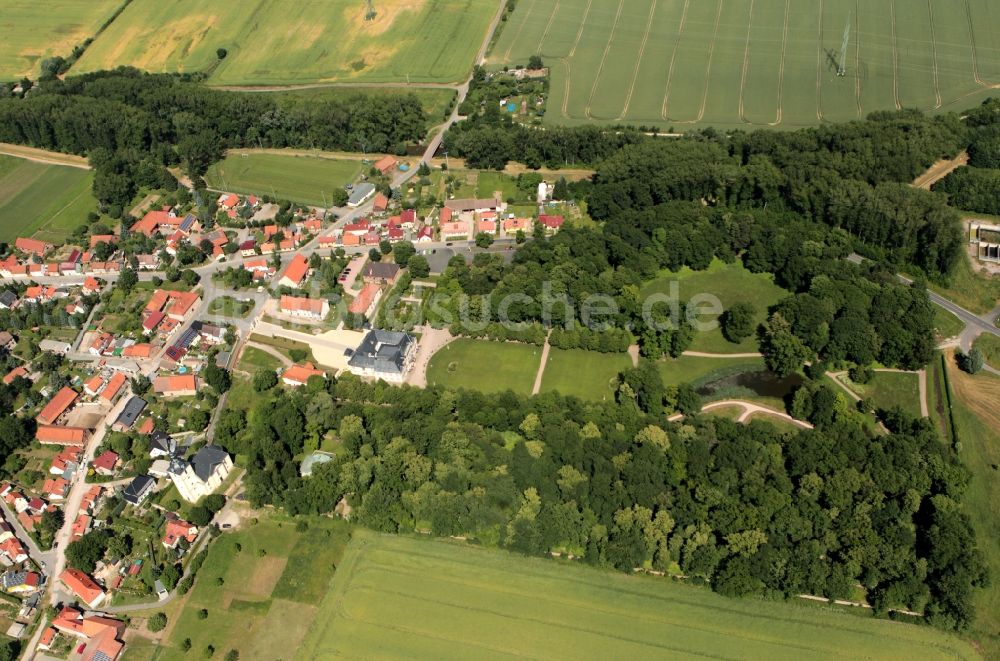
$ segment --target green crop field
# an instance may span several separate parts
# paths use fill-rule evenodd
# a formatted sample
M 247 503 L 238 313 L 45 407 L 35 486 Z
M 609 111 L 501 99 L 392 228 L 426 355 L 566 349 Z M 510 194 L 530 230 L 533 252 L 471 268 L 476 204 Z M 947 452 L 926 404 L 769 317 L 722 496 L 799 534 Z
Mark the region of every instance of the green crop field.
M 819 605 L 727 599 L 704 589 L 675 584 L 662 578 L 622 575 L 449 542 L 397 537 L 356 530 L 313 624 L 296 653 L 297 659 L 364 658 L 395 659 L 541 658 L 552 659 L 655 659 L 689 657 L 794 659 L 809 658 L 975 658 L 975 653 L 967 643 L 931 628 L 877 620 Z
M 718 318 L 718 313 L 710 313 L 711 306 L 716 301 L 725 309 L 739 302 L 748 302 L 755 306 L 758 322 L 765 321 L 768 308 L 787 296 L 788 292 L 774 283 L 772 274 L 756 274 L 745 269 L 740 261 L 728 264 L 716 259 L 704 271 L 693 271 L 686 267 L 676 272 L 664 271 L 655 279 L 646 284 L 640 292 L 644 298 L 655 294 L 670 297 L 675 293 L 680 303 L 694 301 L 704 313 L 698 316 L 698 321 L 709 324 Z M 727 341 L 719 327 L 708 330 L 696 331 L 693 343 L 688 350 L 715 353 L 739 353 L 756 352 L 758 348 L 756 338 L 752 336 L 737 344 Z
M 618 374 L 632 367 L 631 357 L 624 353 L 602 353 L 580 349 L 566 350 L 551 348 L 543 376 L 541 391 L 558 391 L 564 395 L 570 395 L 589 400 L 610 401 L 614 399 Z
M 11 242 L 17 237 L 33 237 L 57 244 L 62 243 L 75 227 L 87 223 L 87 213 L 96 210 L 96 200 L 92 197 L 91 186 L 93 176 L 90 171 L 74 167 L 44 164 L 23 159 L 0 155 L 0 242 Z
M 230 153 L 225 159 L 212 165 L 205 177 L 209 186 L 216 189 L 243 193 L 266 194 L 304 204 L 319 206 L 329 206 L 332 191 L 354 181 L 361 173 L 365 166 L 360 160 L 338 160 L 318 157 L 276 154 Z
M 14 80 L 26 76 L 36 77 L 41 59 L 55 55 L 68 56 L 75 47 L 94 35 L 100 27 L 124 1 L 122 0 L 0 0 L 0 33 L 4 34 L 0 45 L 0 80 Z
M 526 396 L 531 393 L 543 348 L 525 344 L 495 342 L 487 340 L 456 339 L 441 349 L 430 360 L 427 371 L 427 380 L 430 385 L 441 385 L 453 388 L 466 388 L 489 392 L 503 391 L 509 389 Z
M 796 127 L 858 118 L 876 110 L 916 107 L 926 111 L 957 110 L 977 104 L 1000 80 L 1000 6 L 989 0 L 830 0 L 815 2 L 774 0 L 521 0 L 489 55 L 490 65 L 525 64 L 530 56 L 538 53 L 551 70 L 551 91 L 545 120 L 555 123 L 618 122 L 684 129 L 695 125 Z M 838 76 L 844 32 L 850 26 L 844 76 Z
M 374 82 L 451 82 L 466 78 L 498 5 L 492 0 L 378 0 L 375 20 L 365 21 L 365 3 L 359 0 L 326 0 L 322 2 L 302 2 L 295 0 L 248 0 L 240 3 L 229 0 L 135 0 L 90 47 L 72 70 L 77 73 L 129 65 L 155 72 L 210 71 L 212 83 L 232 85 L 276 85 L 325 81 Z M 219 63 L 216 52 L 220 48 L 228 49 L 228 56 Z

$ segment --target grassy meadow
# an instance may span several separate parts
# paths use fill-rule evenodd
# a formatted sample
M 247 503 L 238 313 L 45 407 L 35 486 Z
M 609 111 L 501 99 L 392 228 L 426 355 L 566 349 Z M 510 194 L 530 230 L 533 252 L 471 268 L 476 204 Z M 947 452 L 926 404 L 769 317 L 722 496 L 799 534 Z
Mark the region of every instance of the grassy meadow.
M 526 396 L 531 393 L 543 348 L 532 345 L 469 339 L 456 339 L 441 349 L 431 358 L 427 370 L 427 380 L 429 385 L 441 385 L 451 388 L 466 388 L 489 392 L 499 392 L 509 389 Z
M 324 2 L 300 2 L 293 0 L 249 0 L 240 3 L 227 0 L 134 0 L 86 52 L 72 70 L 79 73 L 128 65 L 154 72 L 210 71 L 210 83 L 224 85 L 281 85 L 315 82 L 452 82 L 466 78 L 498 5 L 490 0 L 381 0 L 375 3 L 377 15 L 373 21 L 365 21 L 365 3 L 355 0 L 328 0 Z M 216 52 L 221 47 L 228 51 L 226 58 L 218 61 Z
M 551 348 L 542 381 L 541 392 L 557 391 L 564 395 L 572 395 L 586 400 L 609 401 L 614 400 L 618 374 L 623 371 L 632 367 L 631 357 L 624 353 L 602 353 L 578 349 L 566 350 Z
M 1 0 L 0 5 L 0 31 L 4 36 L 0 46 L 0 80 L 15 80 L 25 76 L 35 77 L 44 58 L 54 56 L 69 56 L 75 47 L 94 35 L 100 27 L 124 1 L 122 0 Z
M 868 384 L 858 384 L 851 381 L 846 375 L 841 377 L 842 382 L 862 398 L 870 399 L 874 406 L 879 409 L 890 409 L 898 405 L 908 414 L 914 417 L 921 417 L 918 374 L 909 372 L 891 372 L 877 371 Z
M 793 128 L 831 121 L 859 119 L 874 111 L 916 107 L 926 111 L 956 110 L 977 104 L 1000 79 L 1000 25 L 995 4 L 985 0 L 956 3 L 940 0 L 915 3 L 881 0 L 858 4 L 849 0 L 806 3 L 777 0 L 725 0 L 698 2 L 679 0 L 536 0 L 519 2 L 488 58 L 492 66 L 526 64 L 530 56 L 540 54 L 552 73 L 546 120 L 560 125 L 598 121 L 653 125 L 680 130 L 699 125 Z M 836 76 L 845 27 L 851 27 L 845 77 Z
M 90 171 L 74 167 L 45 164 L 0 154 L 0 242 L 12 242 L 17 236 L 32 237 L 58 244 L 64 241 L 76 227 L 87 222 L 87 214 L 97 208 L 91 189 L 93 175 Z
M 727 599 L 704 589 L 676 584 L 662 578 L 624 575 L 443 541 L 388 536 L 357 529 L 310 629 L 296 653 L 296 659 L 359 658 L 401 659 L 534 658 L 561 659 L 657 659 L 686 657 L 791 659 L 812 658 L 976 658 L 972 648 L 962 641 L 930 628 L 881 621 L 819 605 Z
M 210 167 L 205 177 L 209 186 L 216 189 L 240 193 L 267 194 L 299 203 L 320 206 L 329 206 L 332 191 L 354 181 L 362 172 L 365 166 L 360 160 L 336 159 L 297 155 L 285 155 L 269 153 L 245 153 L 232 152 L 221 161 L 217 162 Z
M 981 351 L 987 364 L 994 367 L 1000 368 L 1000 337 L 986 333 L 984 333 L 975 340 L 973 345 Z
M 700 294 L 713 296 L 721 303 L 723 310 L 738 302 L 748 302 L 756 306 L 757 322 L 763 322 L 767 315 L 767 308 L 787 296 L 789 292 L 774 284 L 772 274 L 755 274 L 744 268 L 740 261 L 728 264 L 716 259 L 704 271 L 693 271 L 686 267 L 676 272 L 664 271 L 654 280 L 646 284 L 641 291 L 642 298 L 655 294 L 671 296 L 675 282 L 678 300 L 683 303 Z M 752 336 L 737 344 L 728 341 L 718 327 L 713 330 L 696 332 L 690 351 L 714 353 L 748 353 L 758 351 L 756 337 Z M 710 313 L 708 306 L 700 305 L 707 312 L 697 317 L 700 322 L 710 322 L 718 319 L 719 313 Z
M 127 654 L 126 659 L 157 659 L 165 661 L 203 656 L 209 644 L 215 649 L 214 656 L 220 659 L 234 648 L 243 659 L 288 659 L 310 626 L 351 535 L 350 526 L 342 521 L 318 517 L 306 519 L 307 529 L 299 530 L 294 519 L 275 514 L 245 528 L 225 534 L 212 543 L 207 560 L 199 571 L 195 585 L 179 606 L 169 605 L 168 628 L 159 648 L 140 644 Z M 191 640 L 190 652 L 183 652 L 184 639 Z M 207 610 L 207 618 L 198 617 L 202 609 Z

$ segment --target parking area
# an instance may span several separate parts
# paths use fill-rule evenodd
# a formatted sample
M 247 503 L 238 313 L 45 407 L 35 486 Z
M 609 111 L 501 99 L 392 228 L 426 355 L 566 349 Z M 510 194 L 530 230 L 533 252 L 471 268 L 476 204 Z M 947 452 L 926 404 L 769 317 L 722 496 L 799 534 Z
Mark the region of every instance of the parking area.
M 355 295 L 353 288 L 362 268 L 367 260 L 367 255 L 359 255 L 351 260 L 346 268 L 349 272 L 346 277 L 341 281 L 344 291 L 351 296 Z

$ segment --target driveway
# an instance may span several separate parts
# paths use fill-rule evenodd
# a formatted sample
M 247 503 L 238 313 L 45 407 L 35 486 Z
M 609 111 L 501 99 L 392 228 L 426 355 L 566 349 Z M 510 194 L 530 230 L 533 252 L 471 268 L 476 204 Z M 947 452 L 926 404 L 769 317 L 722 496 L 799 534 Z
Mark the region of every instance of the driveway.
M 359 331 L 351 331 L 346 329 L 329 331 L 318 335 L 313 335 L 288 329 L 266 322 L 259 322 L 254 330 L 255 333 L 269 337 L 280 337 L 307 344 L 311 349 L 316 360 L 320 365 L 338 370 L 347 369 L 348 358 L 344 354 L 347 349 L 354 350 L 359 346 L 365 334 Z
M 447 329 L 435 329 L 429 326 L 414 329 L 421 334 L 414 364 L 406 379 L 406 383 L 423 388 L 427 386 L 427 369 L 430 359 L 442 348 L 454 339 Z

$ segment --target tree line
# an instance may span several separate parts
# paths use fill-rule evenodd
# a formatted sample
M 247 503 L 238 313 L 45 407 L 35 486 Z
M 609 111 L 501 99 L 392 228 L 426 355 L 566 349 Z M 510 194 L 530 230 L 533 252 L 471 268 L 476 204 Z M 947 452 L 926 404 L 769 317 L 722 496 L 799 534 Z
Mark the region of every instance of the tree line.
M 256 93 L 237 93 L 211 89 L 184 75 L 150 74 L 124 67 L 116 70 L 45 81 L 24 97 L 0 98 L 0 140 L 61 152 L 90 156 L 96 170 L 94 192 L 100 202 L 120 208 L 140 187 L 177 187 L 164 167 L 182 164 L 191 177 L 198 177 L 229 148 L 254 147 L 285 147 L 404 153 L 408 144 L 424 139 L 429 121 L 416 95 L 356 95 L 327 99 Z
M 957 214 L 948 208 L 943 198 L 906 185 L 938 158 L 955 155 L 967 146 L 977 130 L 953 114 L 929 118 L 913 110 L 873 113 L 865 120 L 785 132 L 762 130 L 724 134 L 709 128 L 678 138 L 652 138 L 630 127 L 600 128 L 594 126 L 530 128 L 513 122 L 491 103 L 450 130 L 445 141 L 452 154 L 463 156 L 472 167 L 503 168 L 510 159 L 536 167 L 593 166 L 599 170 L 587 197 L 588 211 L 596 220 L 610 220 L 625 212 L 646 209 L 671 201 L 688 200 L 719 209 L 786 211 L 806 220 L 846 230 L 856 239 L 854 248 L 871 257 L 920 268 L 930 277 L 946 279 L 960 258 L 962 238 Z

